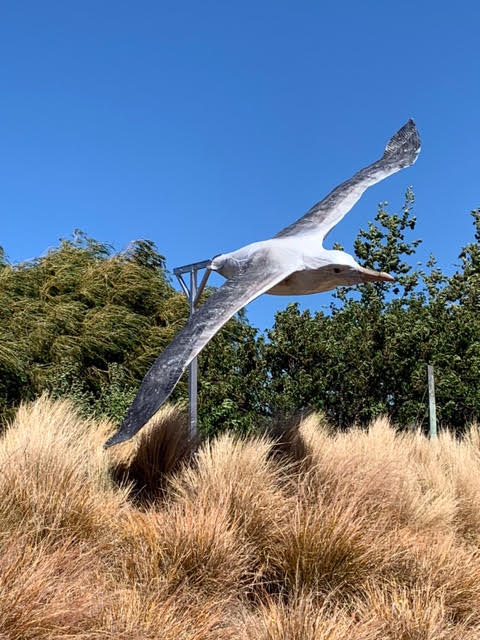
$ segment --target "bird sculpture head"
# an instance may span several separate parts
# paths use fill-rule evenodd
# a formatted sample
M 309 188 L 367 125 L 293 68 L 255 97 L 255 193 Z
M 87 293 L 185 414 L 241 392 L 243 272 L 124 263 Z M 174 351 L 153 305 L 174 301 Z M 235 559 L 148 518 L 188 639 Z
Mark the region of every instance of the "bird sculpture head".
M 332 282 L 332 288 L 339 286 L 350 286 L 363 283 L 380 282 L 394 282 L 395 279 L 387 273 L 378 271 L 361 266 L 351 255 L 339 250 L 327 251 L 333 263 L 325 267 L 325 279 Z

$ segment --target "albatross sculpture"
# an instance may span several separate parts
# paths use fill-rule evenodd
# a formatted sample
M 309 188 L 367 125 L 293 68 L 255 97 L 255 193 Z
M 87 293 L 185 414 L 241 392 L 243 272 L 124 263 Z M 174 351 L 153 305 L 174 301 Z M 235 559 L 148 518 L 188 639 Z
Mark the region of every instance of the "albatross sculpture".
M 264 293 L 276 295 L 305 295 L 366 282 L 390 282 L 394 280 L 389 274 L 362 267 L 345 251 L 324 249 L 323 240 L 332 229 L 358 201 L 366 189 L 415 162 L 420 150 L 420 139 L 414 123 L 411 119 L 389 141 L 381 159 L 360 170 L 351 178 L 337 187 L 298 220 L 269 239 L 253 243 L 230 253 L 220 254 L 212 259 L 209 268 L 220 273 L 228 280 L 210 296 L 188 321 L 157 359 L 145 376 L 120 428 L 104 445 L 108 447 L 126 441 L 136 434 L 157 411 L 169 396 L 187 367 L 209 341 L 232 316 L 251 301 Z

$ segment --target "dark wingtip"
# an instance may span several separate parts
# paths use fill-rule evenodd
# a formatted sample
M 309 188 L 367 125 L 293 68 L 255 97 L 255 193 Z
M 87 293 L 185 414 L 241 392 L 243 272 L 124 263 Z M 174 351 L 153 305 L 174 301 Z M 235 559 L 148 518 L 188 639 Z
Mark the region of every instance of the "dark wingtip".
M 411 117 L 395 134 L 390 140 L 386 146 L 383 158 L 391 164 L 395 164 L 402 168 L 409 166 L 415 162 L 421 149 L 421 141 L 414 121 Z
M 138 420 L 132 420 L 132 415 L 127 414 L 127 416 L 116 433 L 115 433 L 107 440 L 103 446 L 105 450 L 110 447 L 127 441 L 133 437 L 140 429 L 144 423 Z M 134 424 L 137 427 L 133 427 Z
M 121 429 L 120 429 L 105 442 L 103 446 L 104 449 L 107 449 L 114 445 L 119 444 L 128 440 L 132 437 L 125 433 L 123 433 Z

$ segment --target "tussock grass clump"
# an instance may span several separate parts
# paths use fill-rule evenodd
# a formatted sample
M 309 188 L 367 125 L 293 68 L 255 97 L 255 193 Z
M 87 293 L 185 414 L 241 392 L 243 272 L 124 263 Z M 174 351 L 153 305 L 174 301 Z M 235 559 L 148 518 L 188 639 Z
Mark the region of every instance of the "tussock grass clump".
M 95 584 L 96 566 L 94 554 L 68 541 L 56 545 L 43 543 L 32 544 L 28 536 L 14 539 L 1 545 L 0 552 L 0 623 L 1 637 L 18 640 L 35 639 L 39 637 L 69 637 L 69 634 L 85 634 L 95 626 L 95 621 L 109 604 L 104 595 L 100 598 Z
M 278 640 L 282 639 L 297 640 L 346 640 L 373 640 L 375 636 L 371 634 L 364 624 L 358 624 L 346 609 L 332 609 L 327 603 L 323 603 L 312 593 L 304 592 L 297 594 L 287 602 L 280 598 L 267 597 L 249 612 L 244 611 L 242 616 L 237 622 L 237 633 L 236 637 L 240 640 Z
M 411 588 L 407 588 L 393 583 L 372 583 L 367 587 L 364 599 L 358 601 L 356 615 L 365 621 L 365 629 L 370 637 L 387 640 L 459 640 L 463 638 L 478 638 L 477 631 L 473 626 L 457 624 L 449 620 L 446 609 L 442 590 L 437 591 L 428 583 Z
M 2 471 L 0 485 L 0 537 L 10 538 L 13 530 L 37 538 L 41 537 L 71 539 L 101 538 L 109 532 L 110 523 L 118 519 L 125 503 L 126 491 L 114 489 L 109 477 L 107 459 L 103 453 L 101 443 L 111 425 L 79 419 L 70 403 L 66 401 L 52 402 L 45 397 L 30 405 L 20 407 L 13 422 L 7 429 L 0 442 L 0 467 Z
M 258 555 L 268 556 L 275 552 L 271 547 L 275 540 L 273 533 L 279 522 L 282 522 L 291 506 L 288 497 L 286 472 L 270 458 L 273 443 L 264 437 L 253 437 L 247 440 L 243 440 L 228 434 L 224 434 L 210 443 L 206 443 L 198 452 L 194 464 L 184 468 L 170 483 L 172 495 L 178 504 L 189 505 L 193 508 L 206 508 L 225 513 L 231 523 L 236 529 L 243 544 L 252 544 Z
M 118 484 L 129 484 L 131 489 L 131 496 L 140 504 L 147 504 L 162 497 L 165 491 L 165 482 L 169 475 L 179 469 L 180 465 L 188 460 L 198 445 L 190 436 L 185 408 L 181 406 L 167 405 L 142 429 L 137 437 L 113 449 L 110 455 L 112 460 L 111 473 Z
M 475 424 L 461 441 L 445 431 L 432 443 L 419 432 L 397 433 L 385 419 L 377 420 L 369 429 L 335 433 L 316 415 L 291 423 L 284 434 L 240 439 L 228 434 L 200 445 L 188 440 L 185 411 L 178 407 L 166 407 L 132 442 L 104 452 L 102 445 L 114 425 L 81 419 L 69 402 L 54 402 L 45 397 L 21 407 L 0 440 L 0 637 L 18 639 L 41 638 L 208 640 L 448 640 L 480 638 L 480 432 Z

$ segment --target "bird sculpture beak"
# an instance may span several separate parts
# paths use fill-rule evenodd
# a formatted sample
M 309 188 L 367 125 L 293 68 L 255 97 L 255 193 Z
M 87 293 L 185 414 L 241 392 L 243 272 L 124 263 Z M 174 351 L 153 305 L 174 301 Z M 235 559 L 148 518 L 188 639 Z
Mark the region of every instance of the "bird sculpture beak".
M 396 280 L 392 276 L 385 272 L 379 272 L 371 269 L 360 267 L 359 271 L 360 273 L 360 279 L 364 282 L 393 282 Z

